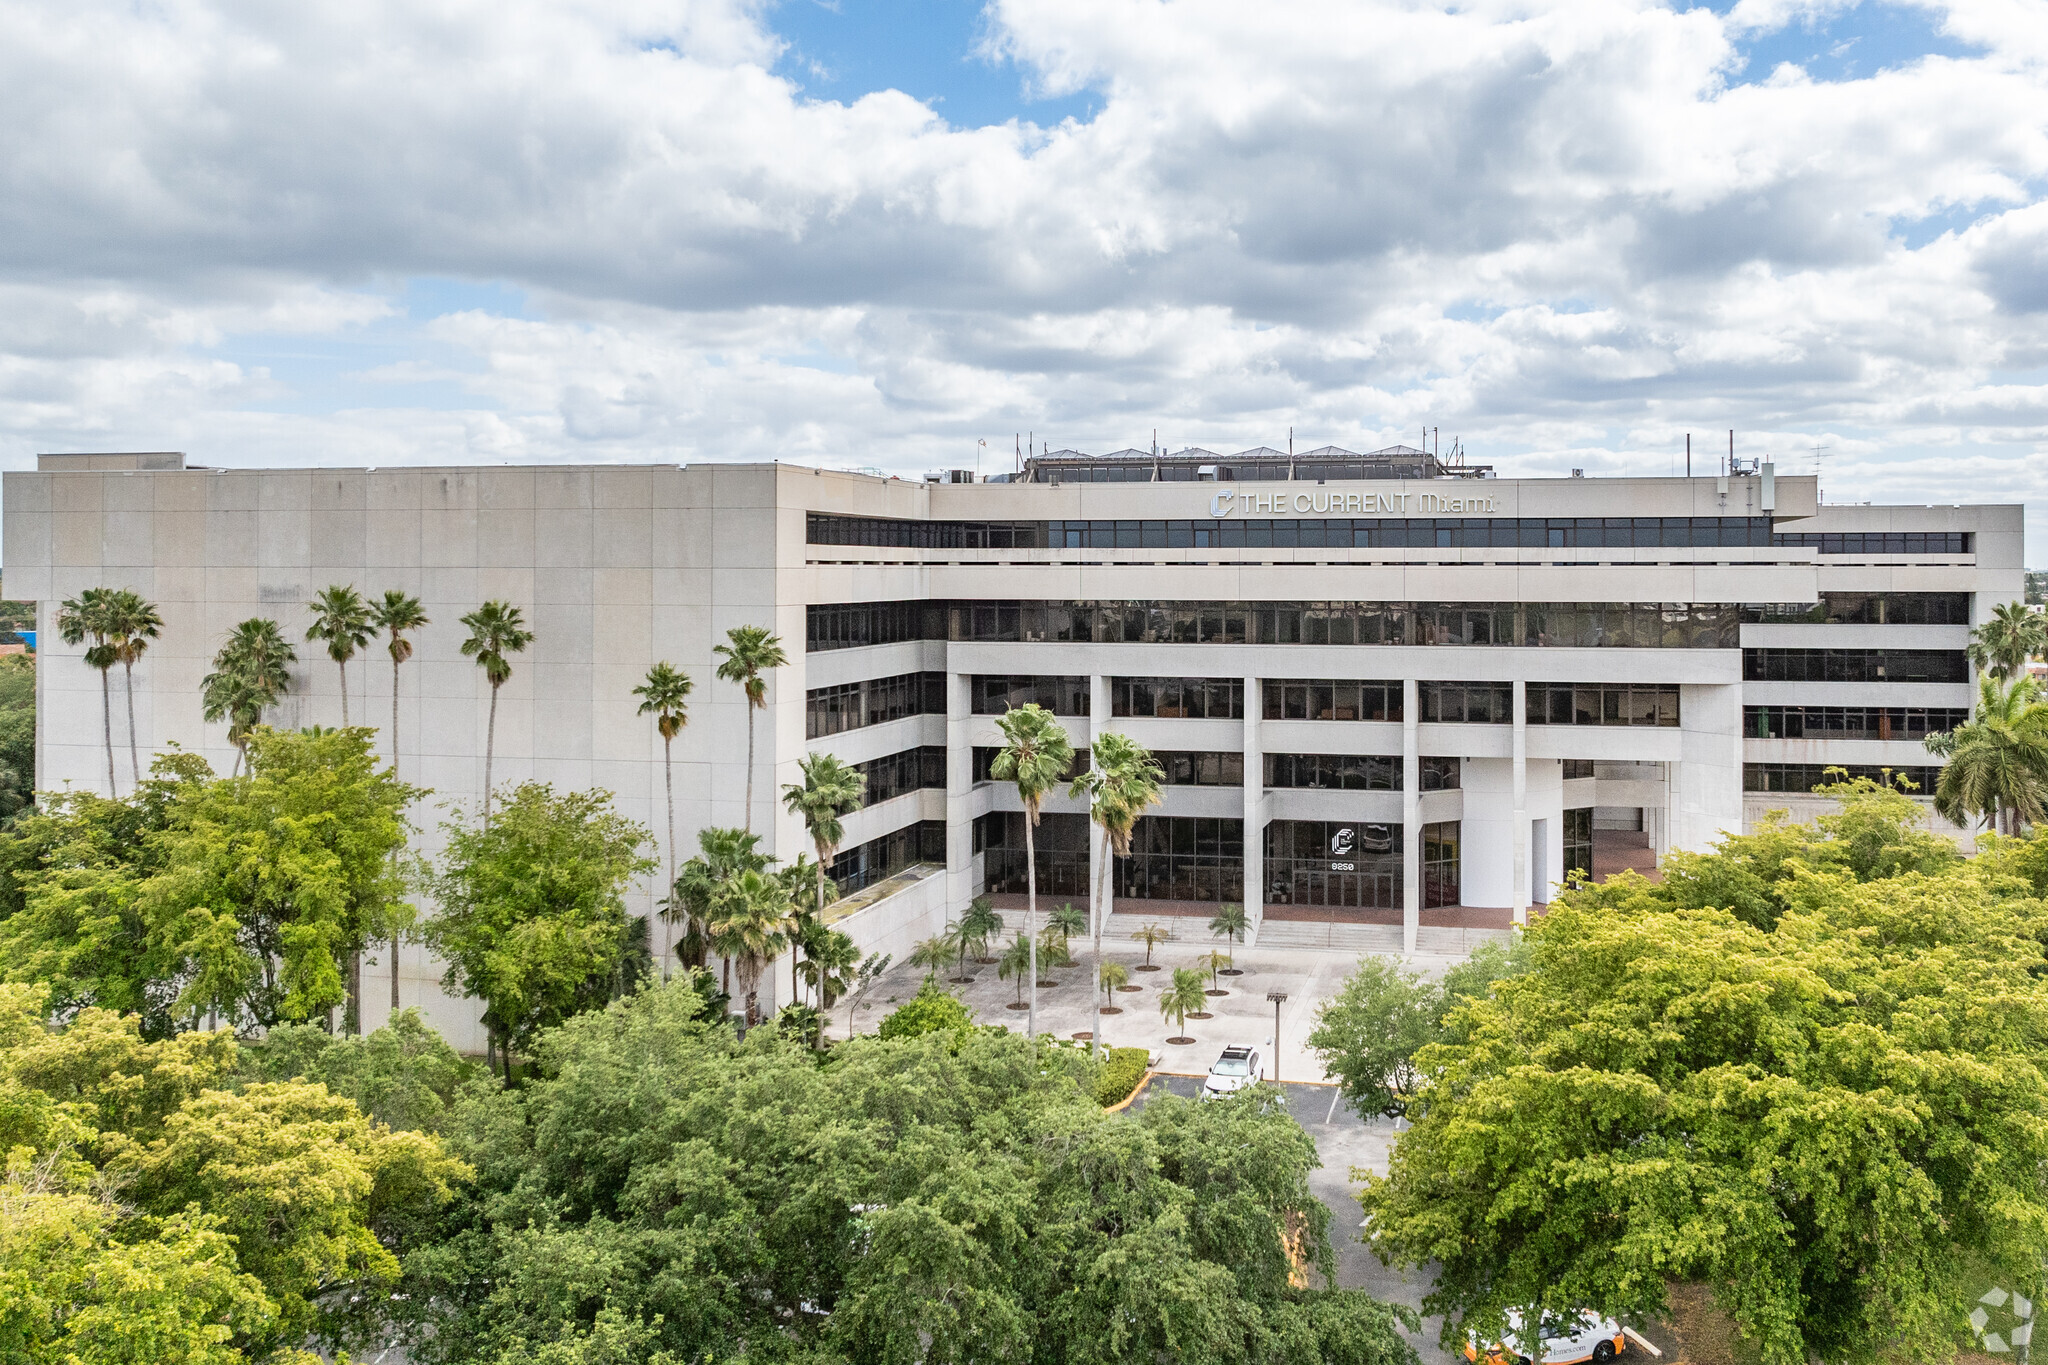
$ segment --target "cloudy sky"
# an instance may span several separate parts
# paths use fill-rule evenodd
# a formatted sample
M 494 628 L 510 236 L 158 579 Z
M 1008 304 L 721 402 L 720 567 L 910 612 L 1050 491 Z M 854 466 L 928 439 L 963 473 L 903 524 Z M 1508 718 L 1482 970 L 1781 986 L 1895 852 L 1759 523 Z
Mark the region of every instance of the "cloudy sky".
M 785 458 L 914 474 L 946 464 L 1007 468 L 1017 433 L 1091 451 L 1161 442 L 1226 450 L 1296 440 L 1371 449 L 1435 427 L 1505 473 L 1670 471 L 1685 438 L 1821 473 L 1831 499 L 2029 500 L 2034 564 L 2048 551 L 2048 0 L 1961 0 L 1953 4 L 1762 0 L 1688 8 L 1639 0 L 1479 0 L 1447 6 L 1322 0 L 587 0 L 0 0 L 0 466 L 24 467 L 38 450 L 179 449 L 210 465 Z

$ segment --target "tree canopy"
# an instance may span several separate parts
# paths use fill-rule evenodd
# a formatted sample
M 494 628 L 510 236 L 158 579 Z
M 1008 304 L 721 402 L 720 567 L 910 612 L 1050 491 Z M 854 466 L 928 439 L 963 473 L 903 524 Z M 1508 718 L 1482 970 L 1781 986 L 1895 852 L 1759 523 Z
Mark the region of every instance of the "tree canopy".
M 1447 1339 L 1467 1325 L 1496 1334 L 1508 1309 L 1656 1311 L 1670 1279 L 1704 1279 L 1771 1362 L 1944 1357 L 1958 1340 L 1959 1314 L 1989 1274 L 2031 1283 L 2048 1248 L 2043 1070 L 2048 1068 L 2048 908 L 2020 872 L 2023 850 L 1993 839 L 1991 855 L 1964 864 L 1901 817 L 1912 802 L 1867 781 L 1834 788 L 1843 809 L 1808 830 L 1773 821 L 1706 854 L 1676 857 L 1662 886 L 1630 874 L 1565 893 L 1528 931 L 1532 965 L 1451 1012 L 1446 1036 L 1415 1056 L 1423 1081 L 1387 1178 L 1368 1181 L 1363 1197 L 1383 1256 L 1442 1264 L 1429 1309 L 1447 1314 Z

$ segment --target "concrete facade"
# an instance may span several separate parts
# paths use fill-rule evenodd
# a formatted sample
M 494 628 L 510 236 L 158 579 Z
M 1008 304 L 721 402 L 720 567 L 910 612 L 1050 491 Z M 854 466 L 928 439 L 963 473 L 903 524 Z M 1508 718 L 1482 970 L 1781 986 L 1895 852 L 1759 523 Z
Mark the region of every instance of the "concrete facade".
M 301 652 L 291 695 L 268 719 L 282 728 L 341 722 L 340 679 L 318 643 L 301 642 L 310 596 L 331 582 L 417 593 L 432 619 L 398 678 L 399 772 L 443 803 L 479 803 L 489 687 L 460 647 L 460 616 L 493 597 L 520 605 L 537 637 L 500 695 L 495 778 L 610 789 L 624 813 L 663 834 L 662 744 L 630 692 L 653 662 L 667 659 L 696 680 L 688 725 L 673 747 L 679 857 L 705 826 L 742 824 L 748 716 L 739 688 L 715 680 L 712 649 L 735 624 L 769 626 L 790 651 L 759 717 L 753 825 L 784 858 L 809 848 L 778 796 L 808 750 L 863 763 L 925 747 L 944 750 L 943 784 L 921 784 L 848 817 L 846 850 L 928 821 L 942 830 L 943 890 L 918 889 L 917 923 L 956 914 L 985 885 L 975 821 L 1016 807 L 1014 793 L 974 778 L 973 749 L 999 743 L 994 716 L 973 714 L 972 679 L 987 674 L 1087 679 L 1088 713 L 1064 720 L 1077 748 L 1112 726 L 1159 750 L 1242 755 L 1241 785 L 1169 787 L 1159 816 L 1239 822 L 1243 899 L 1256 922 L 1265 910 L 1262 831 L 1271 820 L 1357 822 L 1399 829 L 1401 866 L 1393 910 L 1411 948 L 1423 914 L 1422 829 L 1462 823 L 1462 904 L 1521 918 L 1563 873 L 1566 810 L 1637 811 L 1650 849 L 1702 848 L 1771 807 L 1811 808 L 1813 798 L 1745 790 L 1745 764 L 1926 765 L 1918 739 L 1754 738 L 1745 706 L 1968 708 L 1968 682 L 1745 681 L 1745 650 L 1961 651 L 1969 625 L 1742 623 L 1739 648 L 1289 643 L 922 638 L 807 651 L 812 609 L 833 604 L 951 602 L 1280 603 L 1817 603 L 1823 594 L 1969 594 L 1969 621 L 2022 594 L 2020 507 L 1822 507 L 1812 478 L 1376 480 L 1226 485 L 1213 483 L 937 484 L 775 465 L 207 471 L 155 456 L 55 457 L 4 479 L 4 570 L 10 595 L 40 603 L 38 786 L 105 788 L 99 677 L 52 630 L 58 603 L 95 584 L 133 588 L 159 604 L 166 629 L 135 675 L 135 735 L 145 755 L 173 743 L 230 766 L 224 727 L 202 723 L 198 687 L 225 632 L 248 616 L 274 617 Z M 1264 518 L 1361 517 L 1393 497 L 1410 514 L 1462 518 L 1769 517 L 1777 533 L 1961 533 L 1970 549 L 1915 553 L 1786 545 L 1478 548 L 1159 547 L 918 548 L 811 542 L 811 514 L 899 523 L 1225 522 L 1265 498 Z M 1679 724 L 1655 728 L 1525 723 L 1526 689 L 1546 684 L 1675 686 Z M 806 694 L 846 684 L 923 673 L 944 675 L 942 705 L 811 738 Z M 1381 679 L 1400 685 L 1400 721 L 1267 718 L 1260 688 L 1271 679 Z M 1237 679 L 1241 716 L 1112 716 L 1112 680 L 1133 677 Z M 1399 765 L 1398 791 L 1266 787 L 1265 754 L 1384 755 Z M 1511 721 L 1436 724 L 1421 717 L 1422 689 L 1460 680 L 1512 686 Z M 439 1000 L 437 967 L 408 948 L 400 984 L 462 1043 L 481 1046 L 468 1004 Z M 389 729 L 393 673 L 379 643 L 349 668 L 351 719 Z M 1461 760 L 1456 788 L 1423 791 L 1419 765 L 1428 758 Z M 120 787 L 131 784 L 118 672 L 114 723 Z M 901 932 L 866 910 L 877 942 Z M 1566 778 L 1565 762 L 1594 763 L 1594 776 Z M 366 997 L 388 977 L 366 969 Z M 437 812 L 419 815 L 431 845 Z M 1047 812 L 1079 813 L 1062 795 Z

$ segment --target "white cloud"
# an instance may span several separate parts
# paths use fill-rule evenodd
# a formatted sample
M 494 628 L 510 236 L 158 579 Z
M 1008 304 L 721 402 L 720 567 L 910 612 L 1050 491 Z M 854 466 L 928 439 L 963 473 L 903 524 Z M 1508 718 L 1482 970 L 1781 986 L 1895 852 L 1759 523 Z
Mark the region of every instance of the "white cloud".
M 1363 445 L 1438 425 L 1514 468 L 1599 468 L 1667 458 L 1685 430 L 1740 428 L 1764 448 L 1836 443 L 1829 474 L 1884 495 L 2033 496 L 2048 429 L 2048 46 L 2037 3 L 1959 0 L 1937 22 L 1983 56 L 1923 58 L 1856 81 L 1819 81 L 1791 67 L 1763 84 L 1730 85 L 1756 35 L 1837 16 L 1833 0 L 1743 0 L 1728 17 L 1639 0 L 1484 0 L 1450 9 L 1388 1 L 1245 7 L 1240 0 L 992 0 L 987 41 L 1045 93 L 1098 92 L 1092 121 L 961 129 L 899 92 L 818 103 L 777 75 L 773 13 L 745 0 L 636 0 L 632 3 L 171 0 L 0 3 L 0 459 L 63 445 L 176 445 L 215 461 L 808 457 L 916 472 L 1028 428 L 1080 447 L 1277 441 L 1285 429 Z M 352 369 L 348 397 L 321 405 L 240 345 L 250 337 L 370 337 L 384 350 Z M 419 276 L 509 282 L 532 300 L 525 318 L 468 309 L 411 322 L 392 299 Z M 1955 226 L 1912 248 L 1900 233 L 1929 221 Z M 1920 461 L 1953 445 L 1930 480 Z

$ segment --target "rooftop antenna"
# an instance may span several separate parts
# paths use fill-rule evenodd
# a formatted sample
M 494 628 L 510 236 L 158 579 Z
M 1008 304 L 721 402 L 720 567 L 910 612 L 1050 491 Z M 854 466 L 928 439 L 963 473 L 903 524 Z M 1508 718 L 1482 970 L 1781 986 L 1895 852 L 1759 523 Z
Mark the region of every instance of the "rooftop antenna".
M 1733 429 L 1729 429 L 1728 436 L 1728 445 L 1727 468 L 1725 472 L 1731 475 L 1734 473 L 1734 438 L 1735 434 Z
M 1294 435 L 1292 426 L 1290 424 L 1288 436 L 1289 443 L 1288 450 L 1290 461 L 1294 453 Z
M 1685 459 L 1686 477 L 1691 478 L 1692 450 L 1690 432 L 1685 434 Z
M 978 439 L 976 454 L 977 458 L 976 469 L 976 481 L 980 483 L 982 474 L 982 459 L 987 443 L 985 439 Z

